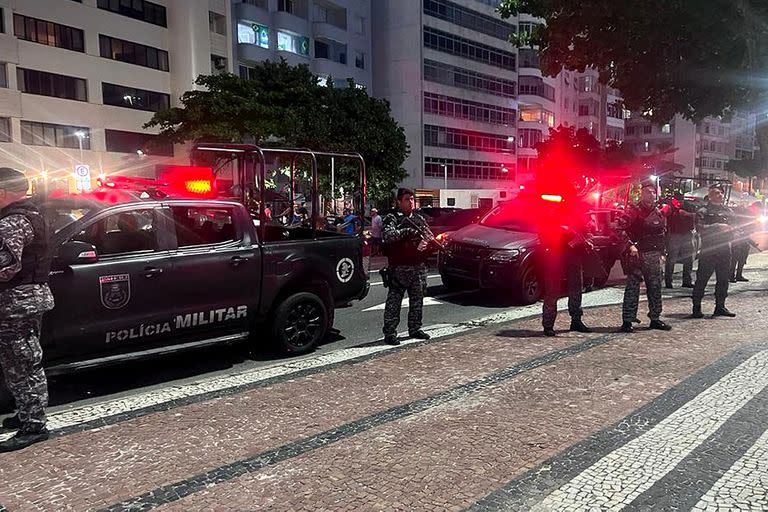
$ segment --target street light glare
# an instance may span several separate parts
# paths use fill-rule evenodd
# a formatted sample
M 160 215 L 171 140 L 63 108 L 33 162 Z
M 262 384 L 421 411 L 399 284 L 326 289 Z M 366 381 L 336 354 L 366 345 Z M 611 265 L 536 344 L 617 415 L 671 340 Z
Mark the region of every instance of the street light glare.
M 74 131 L 74 135 L 81 139 L 85 138 L 86 137 L 86 133 L 84 131 L 80 130 L 79 130 L 75 132 Z

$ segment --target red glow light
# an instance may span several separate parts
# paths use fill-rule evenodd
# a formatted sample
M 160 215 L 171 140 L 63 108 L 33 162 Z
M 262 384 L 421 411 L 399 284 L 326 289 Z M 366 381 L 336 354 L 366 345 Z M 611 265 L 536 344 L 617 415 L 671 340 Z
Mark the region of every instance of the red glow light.
M 542 200 L 552 202 L 562 202 L 563 198 L 560 195 L 542 194 L 541 197 Z

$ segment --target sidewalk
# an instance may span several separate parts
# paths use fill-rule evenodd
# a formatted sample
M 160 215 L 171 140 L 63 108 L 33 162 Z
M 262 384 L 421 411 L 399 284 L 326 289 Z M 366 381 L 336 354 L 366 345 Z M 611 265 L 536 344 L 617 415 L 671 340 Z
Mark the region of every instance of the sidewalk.
M 761 348 L 768 325 L 765 278 L 735 287 L 728 306 L 740 315 L 735 319 L 689 320 L 690 298 L 682 297 L 665 300 L 665 316 L 676 329 L 670 333 L 641 330 L 630 336 L 614 333 L 620 315 L 616 305 L 589 309 L 584 318 L 598 332 L 586 335 L 564 332 L 554 339 L 540 337 L 540 318 L 526 319 L 448 339 L 414 344 L 296 375 L 286 375 L 230 393 L 149 414 L 141 412 L 106 419 L 100 427 L 67 433 L 20 452 L 0 455 L 0 503 L 9 510 L 260 510 L 441 510 L 525 508 L 571 476 L 571 470 L 614 446 L 616 435 L 600 442 L 615 425 L 648 404 L 650 414 L 620 430 L 623 444 L 632 429 L 639 435 L 673 412 L 663 409 L 694 393 L 691 386 L 711 384 Z M 597 443 L 587 452 L 567 451 L 586 442 Z M 567 316 L 559 315 L 558 328 L 567 327 Z M 697 372 L 712 364 L 721 365 L 711 371 Z M 755 373 L 768 375 L 768 368 L 758 367 Z M 565 468 L 560 476 L 546 468 Z

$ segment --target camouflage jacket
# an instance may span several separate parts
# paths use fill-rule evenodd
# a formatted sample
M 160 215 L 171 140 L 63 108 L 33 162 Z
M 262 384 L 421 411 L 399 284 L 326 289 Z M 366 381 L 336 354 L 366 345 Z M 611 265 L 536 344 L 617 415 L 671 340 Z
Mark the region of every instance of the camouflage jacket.
M 0 282 L 10 281 L 21 269 L 21 259 L 24 248 L 34 240 L 34 230 L 31 223 L 22 215 L 10 215 L 0 220 Z M 54 305 L 53 297 L 48 284 L 30 284 L 17 286 L 8 290 L 0 291 L 0 321 L 43 313 L 52 309 Z

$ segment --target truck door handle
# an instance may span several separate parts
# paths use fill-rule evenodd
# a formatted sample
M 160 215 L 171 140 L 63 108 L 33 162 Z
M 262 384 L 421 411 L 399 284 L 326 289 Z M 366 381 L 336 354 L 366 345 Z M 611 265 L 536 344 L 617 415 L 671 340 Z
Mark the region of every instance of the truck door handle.
M 142 275 L 147 278 L 151 278 L 162 273 L 164 269 L 160 268 L 150 267 L 146 267 L 143 272 Z
M 235 256 L 231 258 L 231 262 L 233 266 L 239 266 L 239 265 L 248 261 L 248 257 Z

